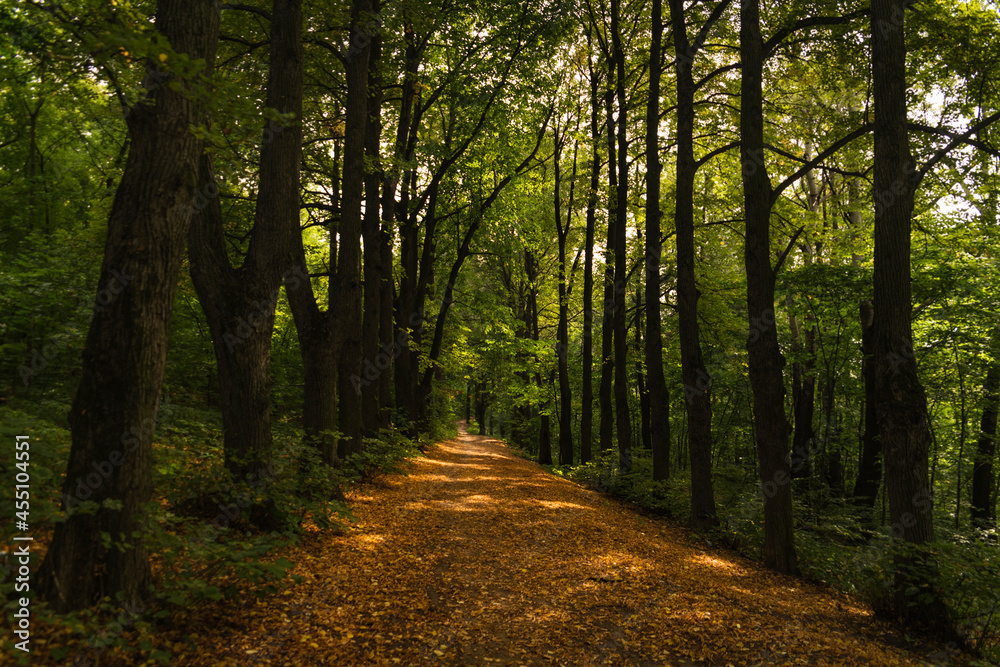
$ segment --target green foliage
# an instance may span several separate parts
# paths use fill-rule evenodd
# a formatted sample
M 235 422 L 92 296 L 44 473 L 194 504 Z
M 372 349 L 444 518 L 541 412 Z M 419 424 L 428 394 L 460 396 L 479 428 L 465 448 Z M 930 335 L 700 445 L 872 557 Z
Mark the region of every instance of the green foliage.
M 374 483 L 388 476 L 406 474 L 406 461 L 419 453 L 418 444 L 396 431 L 383 431 L 378 438 L 365 438 L 361 453 L 352 455 L 347 462 L 350 478 L 360 483 Z
M 591 488 L 617 496 L 645 510 L 664 516 L 676 516 L 683 513 L 679 505 L 682 494 L 677 492 L 666 480 L 656 481 L 652 480 L 652 457 L 640 455 L 634 457 L 632 470 L 624 475 L 619 472 L 617 451 L 599 452 L 592 461 L 565 470 L 566 477 Z

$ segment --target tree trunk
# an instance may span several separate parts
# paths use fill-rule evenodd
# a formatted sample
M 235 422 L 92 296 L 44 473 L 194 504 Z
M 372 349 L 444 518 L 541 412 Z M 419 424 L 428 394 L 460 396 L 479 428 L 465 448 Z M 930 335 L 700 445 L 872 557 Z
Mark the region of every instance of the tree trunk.
M 554 217 L 556 225 L 558 248 L 558 300 L 557 351 L 559 391 L 559 465 L 573 465 L 572 420 L 572 400 L 568 361 L 569 355 L 568 312 L 569 304 L 566 248 L 572 213 L 572 193 L 568 207 L 565 226 L 562 221 L 560 184 L 561 176 L 560 162 L 562 146 L 566 136 L 566 131 L 560 137 L 558 123 L 554 129 L 554 193 Z M 576 151 L 574 151 L 574 177 L 576 170 Z
M 811 457 L 814 450 L 815 434 L 813 423 L 815 408 L 815 325 L 811 324 L 804 334 L 800 330 L 798 319 L 789 312 L 789 323 L 793 352 L 798 356 L 806 356 L 804 361 L 796 360 L 793 364 L 792 401 L 794 425 L 790 466 L 792 478 L 805 478 L 810 477 L 812 464 Z M 791 308 L 792 299 L 790 294 L 787 301 Z
M 272 13 L 269 73 L 265 105 L 282 113 L 293 113 L 295 120 L 286 128 L 272 121 L 265 129 L 261 140 L 259 188 L 249 249 L 242 265 L 235 269 L 229 263 L 223 231 L 224 223 L 209 156 L 202 160 L 200 181 L 204 193 L 211 195 L 191 227 L 189 242 L 190 272 L 212 335 L 220 379 L 220 404 L 223 415 L 226 468 L 238 479 L 261 485 L 271 478 L 272 437 L 270 427 L 270 353 L 275 310 L 282 278 L 287 276 L 295 241 L 299 236 L 299 168 L 301 160 L 302 58 L 301 32 L 302 28 L 301 0 L 275 0 Z
M 667 480 L 670 474 L 669 445 L 669 416 L 662 353 L 662 332 L 660 302 L 660 264 L 662 259 L 660 193 L 660 183 L 662 167 L 659 157 L 659 107 L 663 25 L 661 0 L 653 0 L 651 23 L 651 42 L 649 60 L 650 78 L 646 118 L 646 148 L 645 275 L 646 335 L 644 349 L 646 365 L 649 417 L 649 444 L 652 451 L 654 480 Z
M 372 0 L 352 0 L 351 46 L 346 57 L 347 89 L 345 110 L 344 171 L 336 282 L 338 323 L 343 339 L 338 380 L 338 429 L 342 436 L 338 444 L 338 455 L 343 459 L 362 451 L 363 424 L 361 387 L 358 378 L 362 378 L 362 330 L 363 322 L 361 237 L 363 232 L 362 205 L 365 176 L 365 146 L 368 109 L 368 81 L 371 38 L 365 33 L 372 10 Z
M 1000 362 L 996 361 L 996 353 L 994 353 L 994 361 L 990 364 L 983 386 L 984 402 L 973 472 L 971 499 L 971 518 L 973 526 L 984 530 L 993 527 L 996 521 L 995 506 L 993 502 L 994 492 L 994 478 L 993 469 L 996 458 L 996 448 L 995 444 L 998 419 L 998 404 L 1000 404 Z M 993 332 L 994 349 L 1000 348 L 1000 328 Z
M 754 410 L 754 422 L 764 506 L 765 531 L 764 558 L 766 566 L 780 572 L 793 574 L 798 572 L 796 552 L 794 547 L 788 442 L 791 428 L 784 411 L 785 391 L 782 374 L 785 361 L 779 349 L 774 316 L 775 270 L 772 266 L 770 254 L 770 213 L 773 202 L 773 192 L 764 157 L 762 81 L 763 76 L 763 47 L 760 32 L 759 0 L 746 0 L 741 5 L 740 45 L 742 69 L 741 96 L 741 162 L 745 212 L 745 255 L 749 328 L 747 348 Z
M 616 69 L 615 84 L 615 96 L 617 100 L 617 169 L 618 173 L 617 187 L 612 190 L 611 196 L 616 198 L 614 229 L 615 242 L 614 251 L 614 304 L 613 308 L 615 416 L 619 455 L 619 470 L 623 473 L 630 472 L 632 467 L 631 441 L 632 431 L 628 402 L 628 392 L 626 307 L 625 300 L 628 280 L 626 230 L 627 223 L 628 187 L 627 99 L 625 91 L 625 57 L 621 42 L 620 13 L 620 0 L 611 0 L 611 21 L 610 28 L 614 65 Z M 609 171 L 613 171 L 614 167 L 609 164 Z
M 487 400 L 484 380 L 477 383 L 476 400 L 476 419 L 478 426 L 478 435 L 486 435 L 486 424 Z
M 614 124 L 613 120 L 614 92 L 613 84 L 614 74 L 613 63 L 609 63 L 609 85 L 605 95 L 605 105 L 606 135 L 608 147 L 608 182 L 609 186 L 607 231 L 604 256 L 604 298 L 602 306 L 602 323 L 601 376 L 599 388 L 599 445 L 602 452 L 610 451 L 613 443 L 614 419 L 614 406 L 612 394 L 614 367 L 614 330 L 613 326 L 615 307 L 615 253 L 617 214 L 617 174 Z
M 59 612 L 84 609 L 104 596 L 119 597 L 123 605 L 137 607 L 147 597 L 152 575 L 143 535 L 149 522 L 144 510 L 152 495 L 152 441 L 166 354 L 171 311 L 193 211 L 198 160 L 204 145 L 189 129 L 208 120 L 203 105 L 165 85 L 155 86 L 150 67 L 144 85 L 153 104 L 136 104 L 127 118 L 131 149 L 111 210 L 95 308 L 83 354 L 82 376 L 69 415 L 72 442 L 63 490 L 62 508 L 70 515 L 56 525 L 52 541 L 37 575 L 37 592 Z M 155 28 L 177 52 L 207 63 L 206 75 L 211 75 L 218 38 L 219 16 L 214 2 L 162 0 L 157 4 Z M 117 508 L 101 506 L 93 513 L 72 512 L 83 500 L 120 502 Z M 106 548 L 101 535 L 110 535 L 113 544 Z
M 593 395 L 593 322 L 594 318 L 593 299 L 593 250 L 596 222 L 596 213 L 600 174 L 600 165 L 599 142 L 601 136 L 600 119 L 599 80 L 591 60 L 588 60 L 589 70 L 591 101 L 591 143 L 592 147 L 590 181 L 590 188 L 587 200 L 583 301 L 584 321 L 583 325 L 582 376 L 582 390 L 581 395 L 582 407 L 580 436 L 581 442 L 581 463 L 590 462 L 592 455 Z
M 368 68 L 367 122 L 365 140 L 365 156 L 368 167 L 364 175 L 365 209 L 363 224 L 364 249 L 363 254 L 364 288 L 362 331 L 361 406 L 362 420 L 366 433 L 375 436 L 383 421 L 380 399 L 382 391 L 381 375 L 387 373 L 389 358 L 382 348 L 384 337 L 380 335 L 382 324 L 381 310 L 383 303 L 382 293 L 387 284 L 384 273 L 392 268 L 383 263 L 380 199 L 382 181 L 380 154 L 382 89 L 381 64 L 381 33 L 369 18 L 362 18 L 361 31 L 356 39 L 366 36 L 371 40 Z M 380 0 L 372 0 L 371 11 L 378 15 Z
M 874 326 L 876 402 L 893 536 L 907 544 L 907 548 L 896 548 L 894 608 L 896 615 L 950 637 L 953 633 L 945 606 L 936 589 L 937 566 L 929 553 L 918 554 L 915 548 L 933 540 L 932 494 L 928 481 L 928 454 L 931 438 L 925 393 L 917 375 L 916 359 L 912 349 L 911 306 L 910 232 L 917 175 L 908 143 L 905 70 L 904 11 L 908 0 L 873 0 L 871 16 L 873 100 L 876 110 L 874 125 L 874 193 L 875 201 L 874 246 Z M 907 595 L 915 589 L 920 593 Z
M 875 398 L 874 333 L 873 329 L 874 311 L 871 299 L 863 299 L 859 305 L 859 319 L 862 335 L 862 374 L 864 386 L 864 429 L 861 436 L 858 475 L 853 492 L 854 503 L 873 509 L 877 500 L 882 476 L 881 445 L 878 434 L 878 425 L 875 407 Z M 857 203 L 861 193 L 857 178 L 851 180 L 849 187 L 849 206 L 848 217 L 853 237 L 861 235 L 862 215 Z M 862 257 L 852 252 L 852 266 L 856 269 L 860 268 Z
M 859 463 L 858 475 L 853 494 L 856 503 L 873 509 L 877 499 L 882 476 L 881 442 L 878 433 L 878 423 L 875 408 L 875 388 L 874 333 L 873 328 L 874 310 L 871 300 L 865 300 L 859 305 L 862 334 L 862 350 L 863 356 L 862 369 L 865 399 L 864 428 L 861 443 L 861 457 Z
M 705 368 L 701 350 L 697 303 L 700 294 L 695 280 L 694 211 L 694 184 L 696 168 L 693 145 L 695 110 L 694 104 L 695 84 L 692 73 L 692 66 L 696 51 L 688 41 L 682 0 L 669 0 L 674 40 L 677 106 L 677 136 L 675 218 L 677 257 L 677 296 L 681 361 L 687 420 L 688 445 L 690 457 L 691 501 L 692 524 L 699 529 L 711 527 L 717 522 L 711 471 L 712 443 L 710 377 Z
M 539 325 L 539 317 L 537 301 L 538 291 L 538 263 L 533 253 L 529 250 L 525 250 L 525 268 L 529 286 L 527 315 L 530 335 L 533 341 L 538 342 L 540 338 Z M 539 407 L 539 412 L 541 413 L 538 445 L 539 449 L 538 462 L 544 465 L 549 465 L 553 464 L 551 446 L 550 422 L 547 398 L 542 398 Z M 546 390 L 541 373 L 536 371 L 535 376 L 535 381 L 539 391 L 539 396 L 545 396 Z M 550 386 L 554 379 L 550 374 L 549 382 Z
M 45 101 L 45 97 L 40 97 L 34 109 L 28 109 L 29 129 L 28 163 L 27 167 L 28 177 L 28 196 L 27 200 L 28 206 L 28 220 L 27 231 L 30 232 L 34 230 L 37 214 L 38 166 L 38 159 L 39 153 L 37 139 L 37 128 L 39 115 Z
M 333 309 L 320 310 L 307 272 L 304 248 L 300 233 L 293 241 L 292 255 L 296 266 L 284 279 L 286 296 L 294 319 L 304 373 L 303 402 L 303 426 L 307 441 L 319 451 L 323 462 L 331 466 L 339 466 L 341 462 L 337 454 L 337 383 L 341 342 Z M 340 204 L 340 155 L 339 144 L 334 144 L 333 171 L 330 178 L 331 208 L 339 216 Z M 337 246 L 335 229 L 332 220 L 328 223 L 329 267 L 335 267 L 337 263 Z M 336 288 L 332 274 L 327 281 L 327 304 L 336 303 Z
M 635 330 L 633 356 L 634 360 L 636 386 L 640 405 L 639 420 L 642 448 L 651 452 L 650 413 L 650 404 L 644 368 L 643 310 L 644 312 L 643 295 L 643 284 L 637 281 L 634 299 L 635 305 Z M 641 231 L 638 238 L 642 240 Z

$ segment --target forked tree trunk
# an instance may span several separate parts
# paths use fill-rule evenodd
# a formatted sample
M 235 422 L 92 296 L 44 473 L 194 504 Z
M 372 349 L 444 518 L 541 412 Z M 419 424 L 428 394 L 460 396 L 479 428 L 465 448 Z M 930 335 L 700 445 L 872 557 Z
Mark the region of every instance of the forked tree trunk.
M 272 122 L 263 130 L 260 153 L 260 182 L 249 249 L 241 267 L 231 267 L 223 233 L 224 223 L 209 155 L 202 160 L 199 180 L 205 192 L 214 192 L 191 227 L 189 242 L 190 272 L 212 334 L 220 380 L 220 406 L 223 412 L 225 465 L 236 478 L 257 485 L 268 483 L 272 475 L 272 438 L 270 426 L 270 352 L 275 311 L 281 282 L 291 269 L 291 253 L 299 231 L 299 169 L 301 158 L 302 73 L 303 69 L 301 0 L 275 0 L 272 11 L 269 72 L 265 105 L 295 117 L 288 127 Z
M 57 522 L 50 546 L 36 576 L 36 591 L 58 611 L 80 610 L 107 595 L 134 609 L 147 597 L 151 582 L 150 557 L 143 541 L 148 519 L 144 511 L 152 496 L 152 441 L 164 368 L 171 312 L 191 219 L 199 157 L 205 145 L 189 129 L 208 121 L 203 105 L 166 85 L 157 86 L 149 76 L 145 86 L 154 104 L 137 104 L 126 117 L 131 149 L 111 210 L 96 303 L 83 354 L 82 376 L 69 415 L 72 442 L 63 490 L 63 509 L 70 512 L 65 521 Z M 215 3 L 204 0 L 161 0 L 157 3 L 155 28 L 177 52 L 207 63 L 206 75 L 211 75 L 218 38 L 219 18 Z M 72 513 L 84 499 L 98 503 L 95 513 Z M 101 505 L 105 500 L 119 503 L 116 508 Z M 106 547 L 102 535 L 111 536 L 111 547 Z M 201 78 L 188 87 L 207 85 Z

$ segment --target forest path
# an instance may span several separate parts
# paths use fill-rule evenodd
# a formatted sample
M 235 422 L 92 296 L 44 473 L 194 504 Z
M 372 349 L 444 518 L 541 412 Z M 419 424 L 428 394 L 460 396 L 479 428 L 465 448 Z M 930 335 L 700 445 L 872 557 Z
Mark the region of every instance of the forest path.
M 895 637 L 850 599 L 823 588 L 768 572 L 753 562 L 695 546 L 682 529 L 666 522 L 648 519 L 605 496 L 549 474 L 494 439 L 466 434 L 436 445 L 412 463 L 410 476 L 397 476 L 350 499 L 359 521 L 344 537 L 317 537 L 289 556 L 307 581 L 274 598 L 215 609 L 209 627 L 187 628 L 201 632 L 204 647 L 175 656 L 179 664 L 232 665 L 654 665 L 726 664 L 922 665 L 921 657 L 887 643 Z

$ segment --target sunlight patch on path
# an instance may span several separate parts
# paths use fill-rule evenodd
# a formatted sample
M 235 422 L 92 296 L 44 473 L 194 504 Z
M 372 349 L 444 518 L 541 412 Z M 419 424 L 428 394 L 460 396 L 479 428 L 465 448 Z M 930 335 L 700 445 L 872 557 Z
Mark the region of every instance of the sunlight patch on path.
M 748 560 L 694 546 L 682 528 L 640 516 L 606 497 L 549 474 L 490 438 L 461 434 L 412 461 L 409 476 L 364 491 L 354 499 L 358 523 L 342 536 L 318 536 L 289 557 L 306 581 L 280 597 L 214 615 L 214 646 L 231 646 L 226 656 L 193 658 L 192 665 L 651 665 L 730 664 L 917 665 L 918 657 L 883 642 L 878 625 L 846 597 L 766 571 Z M 287 633 L 288 618 L 295 618 L 295 633 Z

